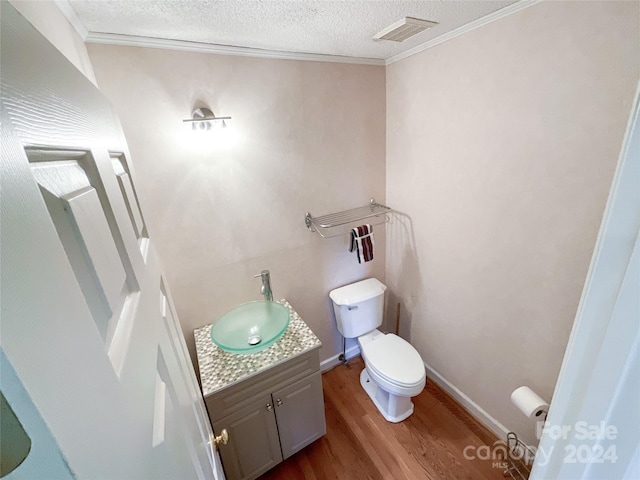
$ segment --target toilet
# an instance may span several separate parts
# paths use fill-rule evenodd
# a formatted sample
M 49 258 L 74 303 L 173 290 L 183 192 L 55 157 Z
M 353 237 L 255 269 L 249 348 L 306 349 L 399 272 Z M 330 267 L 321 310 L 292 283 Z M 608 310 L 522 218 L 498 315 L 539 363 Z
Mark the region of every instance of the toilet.
M 384 306 L 384 294 L 386 286 L 374 278 L 370 278 L 332 290 L 329 295 L 333 303 L 338 331 L 346 338 L 357 338 L 358 343 L 365 366 L 360 376 L 360 383 L 378 409 L 387 421 L 395 423 L 403 421 L 413 413 L 414 406 L 410 398 L 420 394 L 426 383 L 426 370 L 420 355 L 411 344 L 395 334 L 385 334 L 377 329 L 382 323 Z

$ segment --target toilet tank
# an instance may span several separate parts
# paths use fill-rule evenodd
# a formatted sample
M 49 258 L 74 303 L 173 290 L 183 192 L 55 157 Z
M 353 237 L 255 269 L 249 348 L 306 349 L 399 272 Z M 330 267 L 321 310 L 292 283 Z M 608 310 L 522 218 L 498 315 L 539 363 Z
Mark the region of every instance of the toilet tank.
M 338 329 L 345 338 L 354 338 L 372 331 L 382 324 L 384 304 L 384 294 L 386 286 L 374 278 L 370 278 L 332 290 L 329 295 L 332 300 Z

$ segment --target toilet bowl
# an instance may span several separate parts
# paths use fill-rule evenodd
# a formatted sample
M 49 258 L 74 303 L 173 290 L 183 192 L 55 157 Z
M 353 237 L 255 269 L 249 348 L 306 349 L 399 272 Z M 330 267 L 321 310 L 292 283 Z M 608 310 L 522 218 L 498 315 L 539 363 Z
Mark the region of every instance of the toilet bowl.
M 338 329 L 345 338 L 356 338 L 366 367 L 360 374 L 360 383 L 382 415 L 387 421 L 396 423 L 405 419 L 413 413 L 414 407 L 410 397 L 418 395 L 423 389 L 426 383 L 426 371 L 422 359 L 413 346 L 399 336 L 392 334 L 385 334 L 376 329 L 382 324 L 385 286 L 376 279 L 372 278 L 332 290 L 330 294 L 333 304 Z
M 387 421 L 395 423 L 402 421 L 413 413 L 414 407 L 411 398 L 421 393 L 426 383 L 426 373 L 424 365 L 420 356 L 413 346 L 400 337 L 393 334 L 384 334 L 377 330 L 357 338 L 365 365 L 365 369 L 361 372 L 360 379 L 361 384 L 375 405 Z

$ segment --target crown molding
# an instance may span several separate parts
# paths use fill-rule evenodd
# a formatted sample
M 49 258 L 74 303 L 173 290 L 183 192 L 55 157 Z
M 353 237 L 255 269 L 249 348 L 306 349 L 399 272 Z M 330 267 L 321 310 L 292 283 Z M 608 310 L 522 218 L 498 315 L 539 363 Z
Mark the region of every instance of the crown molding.
M 399 54 L 393 56 L 385 60 L 385 65 L 389 65 L 396 62 L 404 59 L 445 42 L 500 19 L 532 6 L 544 0 L 521 0 L 469 23 L 448 32 L 424 43 Z
M 291 60 L 372 65 L 385 66 L 385 60 L 381 59 L 340 56 L 317 54 L 288 52 L 242 47 L 219 45 L 196 42 L 127 35 L 90 32 L 84 41 L 88 43 L 129 46 L 176 50 L 217 54 Z
M 522 0 L 494 12 L 401 53 L 385 59 L 339 56 L 324 54 L 300 53 L 213 44 L 128 35 L 92 32 L 87 31 L 70 4 L 68 0 L 53 0 L 59 9 L 78 33 L 85 43 L 103 44 L 165 49 L 239 56 L 305 61 L 385 66 L 409 57 L 488 24 L 539 3 L 544 0 Z
M 54 3 L 65 17 L 70 23 L 82 39 L 85 42 L 89 32 L 84 26 L 68 1 L 69 0 L 54 0 Z

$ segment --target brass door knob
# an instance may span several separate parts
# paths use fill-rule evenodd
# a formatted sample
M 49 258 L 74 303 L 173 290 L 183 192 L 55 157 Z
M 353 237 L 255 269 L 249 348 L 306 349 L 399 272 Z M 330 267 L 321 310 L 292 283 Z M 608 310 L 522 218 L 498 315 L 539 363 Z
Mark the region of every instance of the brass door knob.
M 227 430 L 228 429 L 223 429 L 220 435 L 218 436 L 213 436 L 212 434 L 212 438 L 211 443 L 217 447 L 218 447 L 222 444 L 223 445 L 227 445 L 229 440 L 229 434 Z

